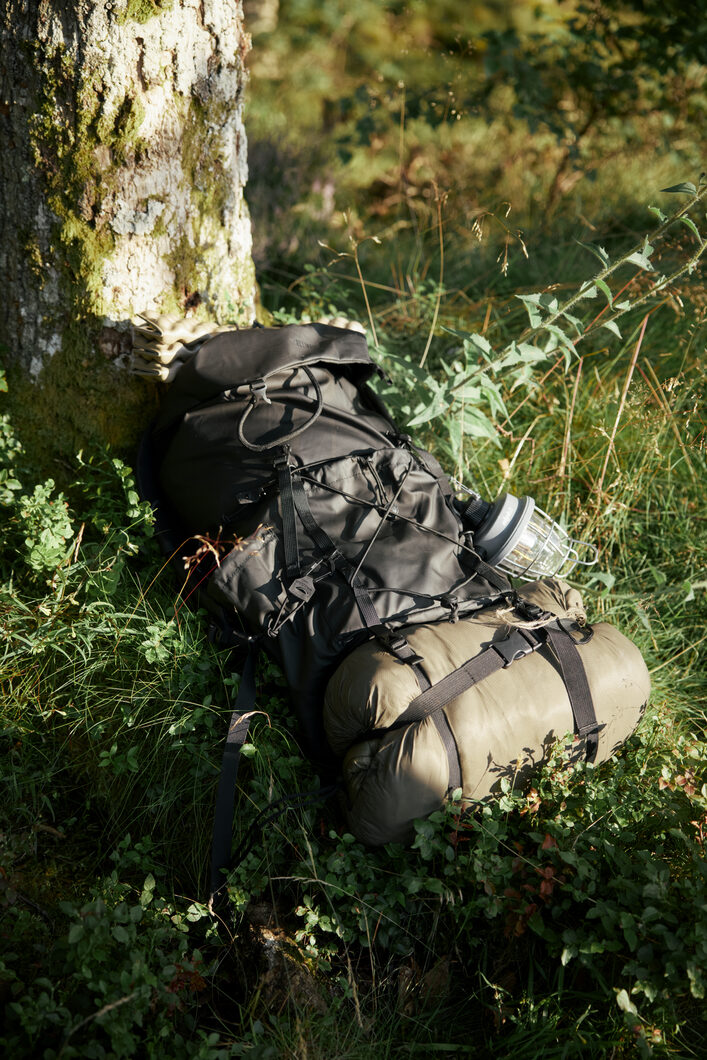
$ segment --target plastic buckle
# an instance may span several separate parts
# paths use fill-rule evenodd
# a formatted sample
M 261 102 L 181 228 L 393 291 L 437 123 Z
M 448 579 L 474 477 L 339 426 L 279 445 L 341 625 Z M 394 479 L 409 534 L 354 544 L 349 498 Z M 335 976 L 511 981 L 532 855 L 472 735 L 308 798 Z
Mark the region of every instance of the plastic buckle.
M 306 576 L 301 576 L 293 581 L 288 587 L 287 591 L 290 596 L 305 603 L 309 601 L 315 592 L 315 584 L 313 578 Z
M 536 651 L 544 643 L 539 638 L 537 642 L 532 641 L 520 631 L 516 630 L 505 640 L 491 643 L 491 647 L 503 658 L 503 667 L 506 668 L 516 661 Z
M 552 618 L 549 612 L 544 610 L 536 604 L 517 596 L 517 598 L 514 602 L 514 609 L 525 619 L 529 621 L 538 621 Z
M 408 664 L 418 664 L 424 661 L 423 657 L 414 652 L 404 635 L 398 631 L 391 630 L 384 626 L 375 629 L 375 637 L 385 650 Z M 403 649 L 408 649 L 407 653 L 403 654 Z
M 251 383 L 249 388 L 251 393 L 254 406 L 263 403 L 270 405 L 272 402 L 267 396 L 267 389 L 265 380 L 261 379 L 257 379 Z
M 349 564 L 348 562 L 343 554 L 336 546 L 334 549 L 327 553 L 323 560 L 328 566 L 330 574 L 337 570 L 340 566 Z

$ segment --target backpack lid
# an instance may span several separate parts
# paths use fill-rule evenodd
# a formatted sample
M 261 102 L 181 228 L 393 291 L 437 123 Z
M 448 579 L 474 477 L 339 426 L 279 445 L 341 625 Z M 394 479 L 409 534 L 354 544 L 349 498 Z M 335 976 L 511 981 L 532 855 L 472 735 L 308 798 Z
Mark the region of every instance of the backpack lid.
M 155 426 L 156 431 L 164 430 L 197 405 L 215 398 L 226 390 L 295 367 L 323 362 L 353 368 L 359 381 L 364 381 L 379 370 L 369 355 L 365 336 L 358 332 L 317 323 L 301 325 L 288 325 L 278 330 L 256 328 L 219 333 L 204 343 L 195 356 L 180 369 L 170 388 Z

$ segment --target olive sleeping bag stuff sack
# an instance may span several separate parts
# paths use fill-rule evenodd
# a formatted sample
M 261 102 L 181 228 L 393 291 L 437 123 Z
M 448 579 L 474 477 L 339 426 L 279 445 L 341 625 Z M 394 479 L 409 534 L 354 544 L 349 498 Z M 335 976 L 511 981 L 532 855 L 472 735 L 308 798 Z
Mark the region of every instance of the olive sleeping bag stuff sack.
M 522 791 L 555 742 L 569 733 L 576 733 L 573 755 L 598 763 L 607 759 L 632 734 L 644 710 L 651 683 L 640 651 L 607 622 L 589 626 L 579 593 L 557 579 L 544 579 L 519 589 L 519 600 L 541 612 L 533 621 L 509 606 L 495 606 L 452 624 L 423 625 L 403 630 L 431 685 L 423 692 L 413 672 L 369 642 L 358 647 L 343 661 L 327 685 L 324 708 L 325 726 L 334 752 L 342 756 L 348 826 L 355 836 L 372 846 L 412 838 L 414 820 L 439 809 L 450 790 L 460 787 L 467 806 L 500 791 L 503 778 Z M 587 723 L 578 715 L 568 691 L 566 666 L 567 630 L 572 637 L 582 665 L 596 716 Z M 445 744 L 434 716 L 442 712 L 453 740 Z

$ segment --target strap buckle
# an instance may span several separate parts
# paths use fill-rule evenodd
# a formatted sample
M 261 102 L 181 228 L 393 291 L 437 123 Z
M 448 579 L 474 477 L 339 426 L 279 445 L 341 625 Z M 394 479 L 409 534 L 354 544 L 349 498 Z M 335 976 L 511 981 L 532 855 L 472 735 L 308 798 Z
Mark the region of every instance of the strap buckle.
M 269 405 L 272 404 L 271 400 L 267 396 L 267 388 L 265 380 L 261 378 L 262 379 L 257 379 L 250 383 L 249 389 L 252 396 L 252 404 L 255 406 L 264 403 Z
M 296 599 L 305 603 L 309 601 L 313 595 L 316 587 L 313 579 L 308 576 L 302 576 L 297 578 L 288 586 L 287 591 L 288 595 Z
M 520 596 L 516 593 L 512 602 L 515 610 L 527 621 L 532 621 L 551 620 L 554 616 L 549 612 L 543 609 L 536 604 Z
M 507 668 L 514 662 L 538 650 L 544 642 L 541 638 L 535 638 L 529 631 L 515 630 L 506 639 L 491 643 L 490 647 L 494 649 L 503 659 L 503 668 Z
M 405 662 L 412 664 L 421 663 L 425 660 L 411 648 L 407 639 L 401 632 L 382 625 L 373 631 L 376 639 L 386 651 Z

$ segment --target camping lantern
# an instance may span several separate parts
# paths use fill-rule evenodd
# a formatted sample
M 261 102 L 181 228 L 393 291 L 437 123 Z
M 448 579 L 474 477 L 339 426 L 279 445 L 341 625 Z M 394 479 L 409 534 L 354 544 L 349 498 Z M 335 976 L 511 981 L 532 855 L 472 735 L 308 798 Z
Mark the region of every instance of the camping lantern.
M 463 512 L 463 519 L 473 532 L 474 547 L 490 566 L 496 567 L 513 577 L 528 581 L 549 576 L 567 576 L 577 564 L 590 565 L 597 561 L 597 549 L 593 546 L 573 538 L 529 497 L 518 498 L 508 493 L 502 494 L 491 504 L 474 492 L 461 487 L 471 498 Z M 589 560 L 580 559 L 578 548 L 592 549 L 593 555 Z

